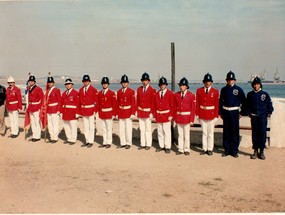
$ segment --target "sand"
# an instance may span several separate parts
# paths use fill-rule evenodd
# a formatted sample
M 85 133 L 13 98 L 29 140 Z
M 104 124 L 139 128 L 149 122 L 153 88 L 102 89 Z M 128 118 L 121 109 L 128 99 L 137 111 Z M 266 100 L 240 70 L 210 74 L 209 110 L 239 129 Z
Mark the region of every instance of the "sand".
M 251 160 L 249 156 L 252 152 L 252 148 L 240 148 L 240 158 L 226 157 L 221 157 L 223 150 L 220 146 L 215 147 L 214 156 L 200 155 L 201 145 L 194 142 L 191 143 L 191 156 L 179 155 L 174 154 L 177 150 L 174 145 L 170 154 L 154 151 L 158 144 L 155 140 L 150 151 L 138 150 L 139 138 L 134 137 L 133 146 L 129 149 L 118 149 L 119 138 L 116 134 L 118 130 L 118 122 L 114 123 L 114 144 L 110 149 L 98 148 L 99 144 L 103 142 L 99 131 L 95 139 L 95 145 L 91 148 L 82 148 L 80 140 L 74 145 L 63 144 L 65 137 L 62 131 L 60 135 L 60 140 L 54 144 L 45 143 L 44 140 L 34 143 L 24 139 L 24 133 L 22 128 L 19 138 L 14 139 L 8 138 L 9 129 L 5 137 L 0 137 L 0 148 L 1 152 L 0 161 L 0 213 L 158 213 L 169 213 L 226 212 L 285 212 L 285 148 L 268 147 L 265 152 L 266 160 Z M 138 124 L 134 122 L 134 129 L 137 133 Z M 83 135 L 79 134 L 79 139 L 83 141 Z

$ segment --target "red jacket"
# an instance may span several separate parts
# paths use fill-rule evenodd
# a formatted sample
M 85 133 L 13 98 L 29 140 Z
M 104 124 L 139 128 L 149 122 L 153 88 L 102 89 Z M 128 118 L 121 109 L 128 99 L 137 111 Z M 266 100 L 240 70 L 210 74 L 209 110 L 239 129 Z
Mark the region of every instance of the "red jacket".
M 156 92 L 154 88 L 153 88 L 149 85 L 146 91 L 147 92 L 143 92 L 145 87 L 141 86 L 137 89 L 137 96 L 136 109 L 138 118 L 149 118 L 150 113 L 154 115 L 155 115 L 154 102 L 156 101 L 154 100 L 155 94 Z
M 85 88 L 84 86 L 80 88 L 79 93 L 79 110 L 81 115 L 84 116 L 92 116 L 96 110 L 96 106 L 98 102 L 98 92 L 96 88 L 91 85 L 90 84 L 87 91 L 85 95 Z
M 163 96 L 163 98 L 161 98 L 161 91 L 156 92 L 155 97 L 155 113 L 154 115 L 156 119 L 156 122 L 160 123 L 169 122 L 169 117 L 174 117 L 175 103 L 175 99 L 174 94 L 171 90 L 167 89 Z
M 130 87 L 126 88 L 124 94 L 122 89 L 121 89 L 117 91 L 118 110 L 118 117 L 119 119 L 123 119 L 130 118 L 130 116 L 135 114 L 136 109 L 135 104 L 135 93 Z
M 187 90 L 183 98 L 182 100 L 182 98 L 181 91 L 175 93 L 175 103 L 176 107 L 175 114 L 175 122 L 179 124 L 187 124 L 191 122 L 194 122 L 195 112 L 196 107 L 195 100 L 195 95 L 191 92 Z
M 118 106 L 116 96 L 114 92 L 112 90 L 108 89 L 106 93 L 103 96 L 103 90 L 101 90 L 98 94 L 98 106 L 99 118 L 102 119 L 111 119 L 112 117 L 117 115 L 117 110 Z
M 22 110 L 22 100 L 21 91 L 18 87 L 14 86 L 13 88 L 8 87 L 6 91 L 6 107 L 8 111 L 11 111 Z
M 212 87 L 211 88 L 208 93 L 207 95 L 203 86 L 202 88 L 197 89 L 196 96 L 196 115 L 201 119 L 207 120 L 211 120 L 215 118 L 218 118 L 219 112 L 219 91 L 216 89 Z
M 51 87 L 53 88 L 46 90 L 45 93 L 47 104 L 47 113 L 49 114 L 53 114 L 59 112 L 60 114 L 62 106 L 61 101 L 61 94 L 59 89 L 55 87 Z
M 39 111 L 44 101 L 44 97 L 43 90 L 39 87 L 35 85 L 31 88 L 29 86 L 28 96 L 28 100 L 29 102 L 27 110 L 29 112 L 34 112 Z
M 67 90 L 66 91 L 62 93 L 62 119 L 65 120 L 76 120 L 75 114 L 79 114 L 79 94 L 75 89 L 71 89 L 70 88 L 68 96 L 67 94 L 66 96 Z

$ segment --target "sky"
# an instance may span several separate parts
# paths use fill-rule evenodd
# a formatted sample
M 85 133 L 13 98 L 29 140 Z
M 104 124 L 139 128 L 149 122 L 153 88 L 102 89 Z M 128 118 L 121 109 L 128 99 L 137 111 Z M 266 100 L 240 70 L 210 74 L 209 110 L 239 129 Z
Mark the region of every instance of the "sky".
M 224 80 L 227 73 L 231 70 L 235 73 L 238 80 L 248 80 L 251 74 L 257 74 L 266 70 L 266 78 L 271 80 L 277 68 L 282 80 L 285 80 L 285 0 L 104 0 L 72 1 L 0 1 L 0 76 L 7 76 L 11 75 L 15 78 L 26 78 L 29 72 L 38 77 L 46 77 L 49 71 L 53 75 L 63 75 L 81 77 L 87 72 L 92 78 L 99 80 L 105 75 L 112 79 L 119 79 L 124 73 L 131 79 L 140 80 L 142 74 L 147 71 L 153 80 L 163 76 L 170 80 L 171 74 L 171 43 L 175 43 L 176 80 L 185 77 L 190 81 L 195 80 L 202 80 L 206 72 L 212 74 L 214 80 Z

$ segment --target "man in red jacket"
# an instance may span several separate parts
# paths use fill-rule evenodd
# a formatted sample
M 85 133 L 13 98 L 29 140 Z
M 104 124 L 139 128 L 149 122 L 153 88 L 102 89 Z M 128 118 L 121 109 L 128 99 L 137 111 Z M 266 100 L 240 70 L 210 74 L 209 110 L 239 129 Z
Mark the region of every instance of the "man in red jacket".
M 174 94 L 171 90 L 167 89 L 167 85 L 168 85 L 166 78 L 162 77 L 159 80 L 159 85 L 160 89 L 155 95 L 155 111 L 156 109 L 155 115 L 157 126 L 159 148 L 155 150 L 158 152 L 165 149 L 165 153 L 170 153 L 171 143 L 171 122 L 174 116 L 175 106 L 175 98 Z
M 49 143 L 55 143 L 58 141 L 59 129 L 59 120 L 62 106 L 61 101 L 61 93 L 59 89 L 55 87 L 55 85 L 54 78 L 50 76 L 50 77 L 47 78 L 47 89 L 44 94 L 46 99 L 45 99 L 47 106 L 47 111 L 48 129 L 50 134 L 50 138 Z
M 175 122 L 177 123 L 178 133 L 178 150 L 177 155 L 183 154 L 184 153 L 186 155 L 190 155 L 190 125 L 192 126 L 194 122 L 196 104 L 195 103 L 195 95 L 191 92 L 186 89 L 189 89 L 189 85 L 188 81 L 185 77 L 180 80 L 179 84 L 180 88 L 180 91 L 175 94 L 175 104 L 176 108 L 175 115 Z
M 67 78 L 65 82 L 66 91 L 62 93 L 62 113 L 63 125 L 67 139 L 67 141 L 63 143 L 68 144 L 68 143 L 71 145 L 75 144 L 75 143 L 77 139 L 77 124 L 78 120 L 77 119 L 79 112 L 79 94 L 73 87 L 73 83 L 71 79 Z
M 31 121 L 31 127 L 33 135 L 31 140 L 32 142 L 36 142 L 40 140 L 41 136 L 41 127 L 39 113 L 44 100 L 44 96 L 43 91 L 41 88 L 36 85 L 36 80 L 35 76 L 31 75 L 29 78 L 28 83 L 29 87 L 28 88 L 28 106 L 26 111 L 27 111 L 30 117 Z
M 132 119 L 130 118 L 133 118 L 135 113 L 135 91 L 128 87 L 129 82 L 128 77 L 129 76 L 123 75 L 121 78 L 121 82 L 122 88 L 117 91 L 118 111 L 119 126 L 120 134 L 120 148 L 126 147 L 124 148 L 128 149 L 131 147 L 132 143 Z
M 137 99 L 136 106 L 137 116 L 139 120 L 140 134 L 140 145 L 139 150 L 143 149 L 148 150 L 151 148 L 152 144 L 152 136 L 151 119 L 153 118 L 154 112 L 154 97 L 156 92 L 154 88 L 150 85 L 150 79 L 149 74 L 145 73 L 144 73 L 141 78 L 142 86 L 138 87 L 137 92 Z
M 110 83 L 108 77 L 103 77 L 101 82 L 102 86 L 103 89 L 98 93 L 98 108 L 99 118 L 101 119 L 102 123 L 103 140 L 103 144 L 98 147 L 102 148 L 103 147 L 110 148 L 112 143 L 112 130 L 113 120 L 117 114 L 117 101 L 116 96 L 114 92 L 108 88 Z
M 98 92 L 96 88 L 91 85 L 91 80 L 89 75 L 85 74 L 82 81 L 84 85 L 80 88 L 79 92 L 79 96 L 80 114 L 82 114 L 85 139 L 85 143 L 84 143 L 80 146 L 83 147 L 87 146 L 88 148 L 93 146 L 95 130 L 94 120 L 94 116 L 96 108 L 97 102 Z
M 21 90 L 15 85 L 15 81 L 13 77 L 11 76 L 9 76 L 7 81 L 9 86 L 7 87 L 6 94 L 6 107 L 8 111 L 11 127 L 11 135 L 8 137 L 15 138 L 19 135 L 18 115 L 19 111 L 22 110 L 22 101 Z
M 219 91 L 211 86 L 213 81 L 212 77 L 208 72 L 204 77 L 203 81 L 204 85 L 204 86 L 198 89 L 197 88 L 196 97 L 196 114 L 201 124 L 202 130 L 202 140 L 203 150 L 200 154 L 202 155 L 207 154 L 211 156 L 212 154 L 213 156 L 214 140 L 214 127 L 219 115 Z

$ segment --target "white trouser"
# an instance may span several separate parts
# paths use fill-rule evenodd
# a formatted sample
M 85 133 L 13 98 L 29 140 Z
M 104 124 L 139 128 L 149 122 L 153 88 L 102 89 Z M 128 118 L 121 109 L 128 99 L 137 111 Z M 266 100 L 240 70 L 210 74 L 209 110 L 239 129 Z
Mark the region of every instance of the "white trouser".
M 200 121 L 202 129 L 202 140 L 203 150 L 206 151 L 213 151 L 214 143 L 214 128 L 216 120 L 215 119 L 211 120 L 206 120 L 200 119 Z
M 183 153 L 186 152 L 190 152 L 190 124 L 178 124 L 177 122 L 178 134 L 178 151 Z
M 112 132 L 113 120 L 111 119 L 101 119 L 102 123 L 102 127 L 103 141 L 103 145 L 111 145 L 112 143 Z
M 129 117 L 128 119 L 119 119 L 119 123 L 120 137 L 120 142 L 121 146 L 130 145 L 132 145 L 132 121 Z
M 140 135 L 140 140 L 142 148 L 143 147 L 148 146 L 146 147 L 151 147 L 152 145 L 152 133 L 151 122 L 150 118 L 139 118 Z
M 53 114 L 47 114 L 48 122 L 48 128 L 51 140 L 56 140 L 56 141 L 58 140 L 59 130 L 59 114 L 55 113 Z
M 41 127 L 39 115 L 39 111 L 35 111 L 37 112 L 29 112 L 30 116 L 31 124 L 32 133 L 33 133 L 32 137 L 36 139 L 40 139 L 41 137 Z
M 77 120 L 63 120 L 63 125 L 67 139 L 67 141 L 72 142 L 76 142 L 77 138 Z
M 86 143 L 91 143 L 91 145 L 94 141 L 95 128 L 94 121 L 94 117 L 93 115 L 91 116 L 83 116 L 83 122 L 84 132 Z
M 14 110 L 16 111 L 10 111 L 8 112 L 10 121 L 11 129 L 11 135 L 18 135 L 19 131 L 18 120 L 18 110 Z
M 171 122 L 166 122 L 164 123 L 157 123 L 158 140 L 160 148 L 170 149 L 171 147 Z

